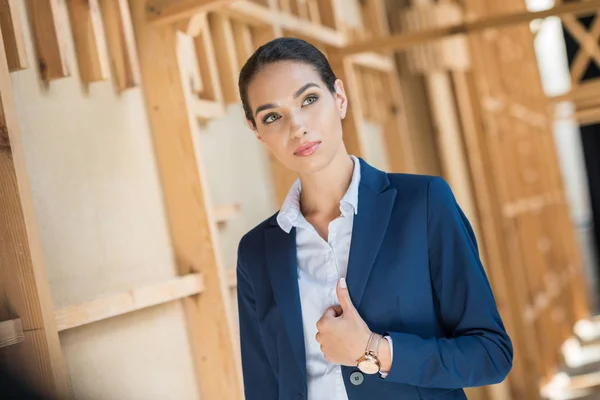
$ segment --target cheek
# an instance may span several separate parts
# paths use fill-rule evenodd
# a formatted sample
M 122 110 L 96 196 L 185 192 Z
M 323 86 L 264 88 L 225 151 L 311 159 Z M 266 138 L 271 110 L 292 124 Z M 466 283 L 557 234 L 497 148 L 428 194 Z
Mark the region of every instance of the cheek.
M 315 104 L 315 106 L 311 111 L 309 126 L 325 137 L 338 136 L 341 132 L 341 119 L 339 113 L 334 104 L 319 105 Z

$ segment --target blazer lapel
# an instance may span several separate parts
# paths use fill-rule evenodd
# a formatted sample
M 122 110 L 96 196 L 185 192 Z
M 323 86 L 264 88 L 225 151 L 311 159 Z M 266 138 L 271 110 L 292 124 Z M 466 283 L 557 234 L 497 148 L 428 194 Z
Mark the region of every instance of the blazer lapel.
M 306 378 L 306 362 L 300 298 L 298 284 L 296 249 L 296 231 L 295 227 L 288 234 L 277 226 L 270 226 L 266 231 L 266 245 L 267 265 L 276 304 L 282 318 L 297 362 L 304 378 Z
M 359 211 L 355 216 L 352 234 L 347 274 L 347 282 L 350 296 L 355 307 L 359 306 L 368 278 L 385 235 L 395 200 L 396 189 L 386 189 L 389 185 L 389 180 L 386 173 L 370 166 L 361 160 L 362 167 L 361 174 L 361 183 L 359 187 L 358 207 Z

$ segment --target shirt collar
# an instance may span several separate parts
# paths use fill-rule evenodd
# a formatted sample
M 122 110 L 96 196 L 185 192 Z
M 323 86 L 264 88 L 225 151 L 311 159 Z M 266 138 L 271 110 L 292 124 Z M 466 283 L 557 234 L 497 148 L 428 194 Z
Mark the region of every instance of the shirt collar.
M 277 221 L 279 225 L 285 232 L 289 233 L 293 227 L 299 226 L 304 221 L 300 208 L 300 201 L 301 185 L 299 177 L 295 181 L 289 191 L 277 216 Z M 340 202 L 340 208 L 341 214 L 345 217 L 358 214 L 358 190 L 361 176 L 360 163 L 357 157 L 350 155 L 354 163 L 353 173 L 351 182 L 346 192 Z

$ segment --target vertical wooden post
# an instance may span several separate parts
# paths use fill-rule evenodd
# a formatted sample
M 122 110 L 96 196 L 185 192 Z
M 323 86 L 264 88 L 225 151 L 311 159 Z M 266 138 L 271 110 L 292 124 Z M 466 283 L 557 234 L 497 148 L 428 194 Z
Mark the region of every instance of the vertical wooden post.
M 189 110 L 187 94 L 184 89 L 177 54 L 177 28 L 169 25 L 158 27 L 150 25 L 146 16 L 146 0 L 131 0 L 130 4 L 140 63 L 144 93 L 153 139 L 159 174 L 161 180 L 169 228 L 179 274 L 183 275 L 193 272 L 201 272 L 204 278 L 205 290 L 200 295 L 189 297 L 184 301 L 201 399 L 237 400 L 243 398 L 242 381 L 235 351 L 230 301 L 225 272 L 219 261 L 216 225 L 210 215 L 211 207 L 204 174 L 193 145 L 191 124 L 196 123 Z
M 0 322 L 20 317 L 25 337 L 23 342 L 0 349 L 0 363 L 4 364 L 10 371 L 26 381 L 46 396 L 53 399 L 66 399 L 71 397 L 70 387 L 61 351 L 47 277 L 40 243 L 35 222 L 35 217 L 20 134 L 3 40 L 0 36 Z

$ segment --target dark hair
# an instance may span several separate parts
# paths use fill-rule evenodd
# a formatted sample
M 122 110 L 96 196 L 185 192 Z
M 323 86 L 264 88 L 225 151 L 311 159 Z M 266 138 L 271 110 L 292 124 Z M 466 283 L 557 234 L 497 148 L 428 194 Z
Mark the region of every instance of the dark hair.
M 301 39 L 288 37 L 281 37 L 270 41 L 259 47 L 247 61 L 241 70 L 238 83 L 239 91 L 246 118 L 251 121 L 256 126 L 253 114 L 249 104 L 247 91 L 249 84 L 254 77 L 264 66 L 281 61 L 293 61 L 306 64 L 312 66 L 319 75 L 331 93 L 335 93 L 334 84 L 337 78 L 324 54 L 311 44 Z

